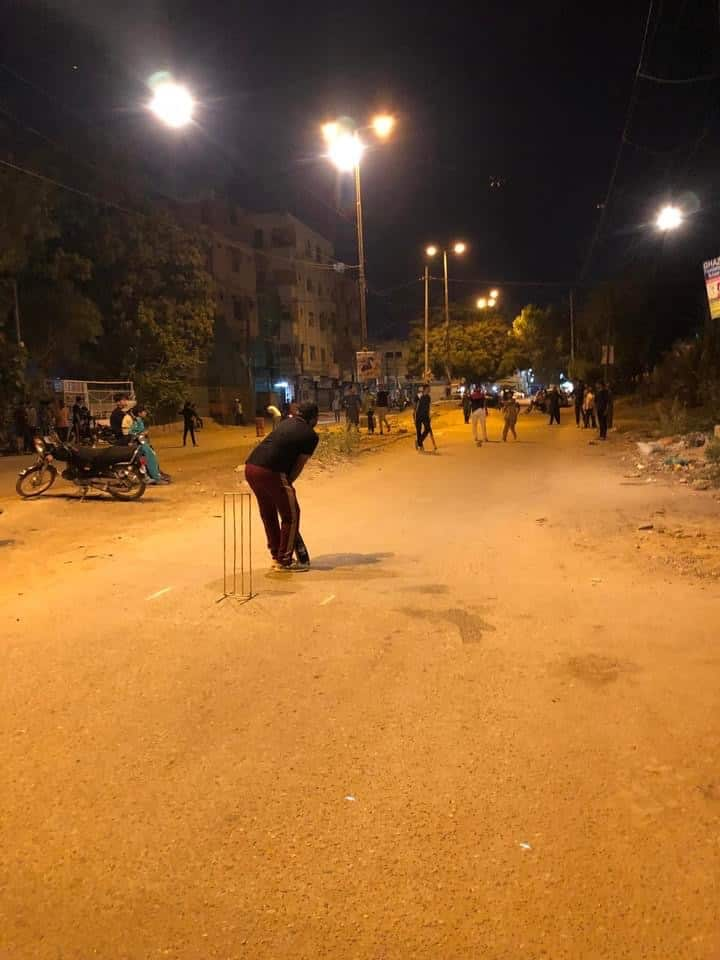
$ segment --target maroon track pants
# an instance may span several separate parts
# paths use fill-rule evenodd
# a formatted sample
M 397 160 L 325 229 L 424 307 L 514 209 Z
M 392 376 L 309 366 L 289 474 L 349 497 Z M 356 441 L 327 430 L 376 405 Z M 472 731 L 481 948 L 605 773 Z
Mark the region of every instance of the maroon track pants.
M 262 521 L 267 535 L 268 548 L 274 560 L 286 565 L 291 562 L 299 527 L 300 511 L 295 491 L 285 474 L 250 464 L 245 464 L 246 478 L 257 499 Z

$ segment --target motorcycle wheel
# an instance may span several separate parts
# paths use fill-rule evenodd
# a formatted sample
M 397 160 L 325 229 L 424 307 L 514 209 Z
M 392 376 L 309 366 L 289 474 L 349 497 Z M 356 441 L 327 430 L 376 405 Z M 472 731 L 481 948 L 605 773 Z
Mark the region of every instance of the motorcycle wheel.
M 46 492 L 53 484 L 57 476 L 57 470 L 51 465 L 35 466 L 19 477 L 16 483 L 16 491 L 18 495 L 25 499 L 35 498 Z
M 115 483 L 108 484 L 108 491 L 114 499 L 122 501 L 134 501 L 142 498 L 146 490 L 146 485 L 145 481 L 137 470 L 132 468 L 127 471 L 126 475 L 122 477 L 118 477 Z

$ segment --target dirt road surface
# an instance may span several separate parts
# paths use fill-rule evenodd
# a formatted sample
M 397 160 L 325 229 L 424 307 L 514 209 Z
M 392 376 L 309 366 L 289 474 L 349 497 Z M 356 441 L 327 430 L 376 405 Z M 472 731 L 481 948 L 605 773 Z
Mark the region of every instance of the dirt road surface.
M 34 502 L 4 499 L 0 528 L 2 670 L 0 952 L 2 960 L 306 960 L 479 960 L 720 958 L 720 585 L 713 567 L 718 504 L 714 497 L 667 484 L 624 480 L 617 439 L 601 447 L 568 422 L 550 429 L 541 417 L 520 417 L 521 442 L 474 447 L 456 410 L 437 422 L 438 455 L 417 455 L 408 438 L 332 472 L 316 468 L 298 481 L 304 534 L 315 563 L 310 573 L 273 579 L 256 525 L 257 598 L 246 604 L 218 600 L 222 586 L 220 494 L 236 485 L 231 455 L 134 505 L 56 497 Z

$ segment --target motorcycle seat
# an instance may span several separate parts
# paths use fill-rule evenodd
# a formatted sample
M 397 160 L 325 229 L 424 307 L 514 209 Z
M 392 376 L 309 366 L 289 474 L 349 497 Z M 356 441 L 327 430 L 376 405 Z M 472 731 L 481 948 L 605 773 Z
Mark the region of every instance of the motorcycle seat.
M 104 448 L 100 448 L 82 447 L 77 450 L 75 456 L 80 465 L 89 468 L 102 468 L 116 463 L 127 462 L 132 458 L 132 450 L 125 446 L 111 446 Z

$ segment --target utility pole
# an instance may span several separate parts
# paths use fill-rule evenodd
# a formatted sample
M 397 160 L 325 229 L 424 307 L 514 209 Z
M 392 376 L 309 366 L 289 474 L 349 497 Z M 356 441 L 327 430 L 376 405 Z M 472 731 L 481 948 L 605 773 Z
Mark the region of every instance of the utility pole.
M 357 239 L 359 262 L 358 278 L 359 288 L 361 332 L 361 349 L 367 349 L 368 343 L 366 288 L 365 260 L 361 188 L 360 169 L 360 164 L 356 162 L 354 170 L 355 178 Z
M 448 260 L 447 255 L 447 249 L 443 249 L 443 256 L 444 280 L 444 308 L 445 330 L 446 373 L 449 387 L 451 385 L 450 362 L 449 302 Z
M 574 290 L 571 288 L 569 296 L 569 308 L 570 330 L 570 367 L 569 371 L 570 377 L 574 379 L 575 375 L 575 344 L 574 321 Z
M 429 372 L 429 267 L 426 263 L 424 277 L 424 370 L 423 379 L 427 380 Z

